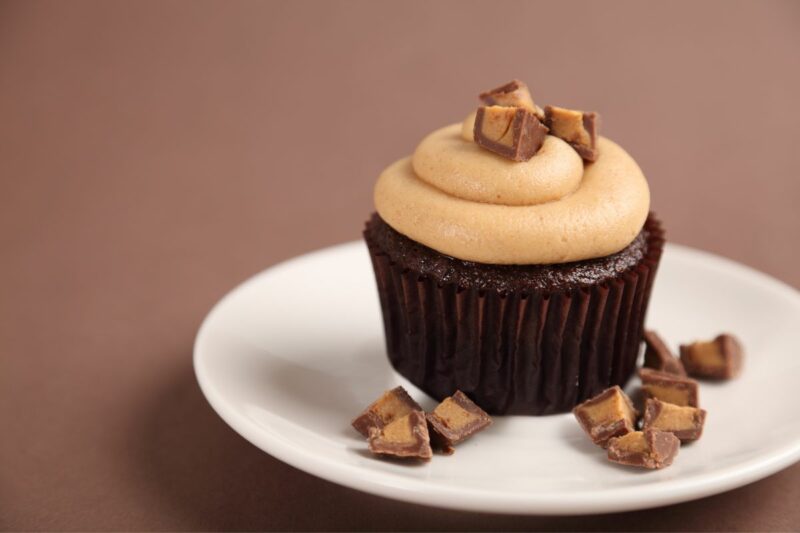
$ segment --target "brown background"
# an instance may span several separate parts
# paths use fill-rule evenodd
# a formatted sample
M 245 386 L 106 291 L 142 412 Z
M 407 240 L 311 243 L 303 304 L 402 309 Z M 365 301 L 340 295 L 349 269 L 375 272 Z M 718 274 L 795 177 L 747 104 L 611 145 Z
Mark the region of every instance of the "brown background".
M 601 111 L 605 132 L 635 155 L 650 180 L 654 207 L 667 223 L 672 240 L 726 255 L 798 286 L 799 180 L 800 3 L 738 1 L 673 3 L 380 3 L 33 2 L 0 4 L 0 480 L 0 529 L 792 529 L 800 525 L 800 464 L 753 485 L 704 500 L 653 511 L 597 517 L 549 518 L 479 515 L 419 507 L 358 493 L 311 477 L 260 452 L 229 429 L 208 407 L 191 374 L 191 348 L 197 327 L 211 305 L 238 282 L 276 262 L 319 247 L 356 238 L 371 207 L 371 186 L 382 167 L 407 153 L 430 129 L 459 120 L 476 104 L 476 92 L 517 76 L 530 82 L 537 100 Z

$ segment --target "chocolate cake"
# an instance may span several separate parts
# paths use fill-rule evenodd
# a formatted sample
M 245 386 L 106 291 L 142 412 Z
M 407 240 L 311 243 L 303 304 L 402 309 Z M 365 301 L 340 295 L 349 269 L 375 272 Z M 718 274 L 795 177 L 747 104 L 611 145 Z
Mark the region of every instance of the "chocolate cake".
M 385 251 L 392 261 L 403 268 L 415 271 L 439 284 L 452 283 L 464 289 L 492 290 L 502 293 L 517 291 L 560 291 L 605 282 L 632 268 L 646 255 L 648 231 L 644 228 L 630 245 L 618 253 L 600 258 L 553 265 L 495 265 L 464 261 L 441 254 L 400 234 L 386 224 L 376 212 L 367 223 L 364 233 L 365 238 L 376 247 Z
M 548 414 L 564 412 L 613 385 L 623 386 L 633 373 L 643 333 L 644 316 L 663 243 L 663 232 L 657 219 L 651 214 L 641 233 L 621 252 L 606 257 L 556 265 L 491 265 L 459 260 L 439 253 L 396 232 L 375 213 L 367 223 L 364 233 L 375 271 L 382 308 L 388 356 L 395 370 L 439 401 L 459 389 L 471 396 L 480 407 L 492 414 Z

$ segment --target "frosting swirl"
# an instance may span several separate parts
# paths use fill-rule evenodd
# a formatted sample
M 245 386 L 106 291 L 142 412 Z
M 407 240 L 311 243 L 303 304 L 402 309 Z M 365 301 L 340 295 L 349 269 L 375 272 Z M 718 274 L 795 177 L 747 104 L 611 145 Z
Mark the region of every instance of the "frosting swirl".
M 432 133 L 421 142 L 412 156 L 393 163 L 380 175 L 374 191 L 375 206 L 381 218 L 398 232 L 441 253 L 463 260 L 494 264 L 543 264 L 562 263 L 606 256 L 620 251 L 631 243 L 644 225 L 649 209 L 649 191 L 646 180 L 635 161 L 620 147 L 606 138 L 598 137 L 599 159 L 585 166 L 573 148 L 557 137 L 548 136 L 539 152 L 527 162 L 513 162 L 484 150 L 471 141 L 469 126 L 474 119 L 471 115 L 464 123 L 448 126 Z
M 449 126 L 431 133 L 417 147 L 412 157 L 412 167 L 419 178 L 452 196 L 477 202 L 510 205 L 532 205 L 557 200 L 575 191 L 580 184 L 583 173 L 583 161 L 573 148 L 557 137 L 548 136 L 536 156 L 525 162 L 517 162 L 490 154 L 473 142 L 466 142 L 456 133 L 459 126 Z

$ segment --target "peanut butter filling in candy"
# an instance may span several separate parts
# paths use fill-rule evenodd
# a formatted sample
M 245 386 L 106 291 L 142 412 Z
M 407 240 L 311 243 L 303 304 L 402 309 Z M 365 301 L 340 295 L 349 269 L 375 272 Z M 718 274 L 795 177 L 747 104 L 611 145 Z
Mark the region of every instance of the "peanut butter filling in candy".
M 678 406 L 655 399 L 648 399 L 645 405 L 643 423 L 643 429 L 652 429 L 670 432 L 683 442 L 698 440 L 701 437 L 707 412 L 699 408 L 687 406 Z
M 375 428 L 370 428 L 368 445 L 371 452 L 380 455 L 394 456 L 400 458 L 415 458 L 425 460 L 430 460 L 432 453 L 425 415 L 422 411 L 413 411 L 393 421 L 381 429 Z
M 686 376 L 686 372 L 680 360 L 674 356 L 660 336 L 654 331 L 644 331 L 644 339 L 646 347 L 644 358 L 644 367 L 680 376 Z
M 574 408 L 573 413 L 583 429 L 590 437 L 595 444 L 606 447 L 610 439 L 635 431 L 638 414 L 629 398 L 618 385 L 604 391 Z
M 597 131 L 599 123 L 599 115 L 594 112 L 586 112 L 553 106 L 545 106 L 545 125 L 550 129 L 550 134 L 558 137 L 569 143 L 583 159 L 592 162 L 596 160 L 599 155 L 597 148 Z
M 523 107 L 509 107 L 493 105 L 480 107 L 477 112 L 474 129 L 474 141 L 481 147 L 514 161 L 527 161 L 537 153 L 543 144 L 548 131 L 531 110 Z
M 413 411 L 422 411 L 422 408 L 409 396 L 407 392 L 401 385 L 383 393 L 383 395 L 370 405 L 357 417 L 352 421 L 352 425 L 359 433 L 368 438 L 371 429 L 381 429 L 395 420 L 408 414 Z
M 646 399 L 653 398 L 669 403 L 680 406 L 686 406 L 699 407 L 698 386 L 696 381 L 685 377 L 676 375 L 647 368 L 640 368 L 639 373 L 642 383 L 642 391 Z
M 631 432 L 623 436 L 611 439 L 608 446 L 608 459 L 613 462 L 626 465 L 635 466 L 651 469 L 659 469 L 671 465 L 680 447 L 680 441 L 673 433 L 651 429 L 646 429 L 642 431 Z
M 725 380 L 735 378 L 740 373 L 743 359 L 743 349 L 737 338 L 730 334 L 721 334 L 711 341 L 705 342 L 697 342 L 687 345 L 680 345 L 680 358 L 689 375 L 694 377 L 718 380 Z
M 534 103 L 533 99 L 528 87 L 524 82 L 515 79 L 508 83 L 489 91 L 484 92 L 479 95 L 480 100 L 487 106 L 521 107 L 531 110 L 537 117 L 540 121 L 544 121 L 544 111 Z
M 426 415 L 430 430 L 431 440 L 435 447 L 442 449 L 446 453 L 451 455 L 454 451 L 453 446 L 491 425 L 492 421 L 488 414 L 473 402 L 462 391 L 457 391 L 450 397 L 446 398 L 435 408 L 433 412 Z

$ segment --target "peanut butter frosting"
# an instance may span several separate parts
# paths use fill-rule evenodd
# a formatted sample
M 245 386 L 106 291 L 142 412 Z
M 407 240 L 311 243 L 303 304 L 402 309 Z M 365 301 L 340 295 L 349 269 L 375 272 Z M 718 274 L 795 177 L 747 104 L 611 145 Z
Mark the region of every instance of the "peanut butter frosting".
M 473 113 L 461 124 L 454 124 L 431 133 L 419 145 L 412 156 L 397 161 L 384 170 L 377 182 L 374 193 L 375 206 L 382 219 L 398 232 L 439 252 L 462 260 L 493 264 L 554 264 L 590 259 L 614 254 L 629 245 L 641 231 L 649 211 L 649 189 L 643 173 L 635 162 L 621 147 L 603 136 L 597 139 L 599 156 L 594 163 L 584 163 L 574 148 L 559 138 L 548 135 L 539 151 L 530 160 L 522 162 L 511 161 L 483 149 L 473 142 L 471 132 L 475 118 Z

